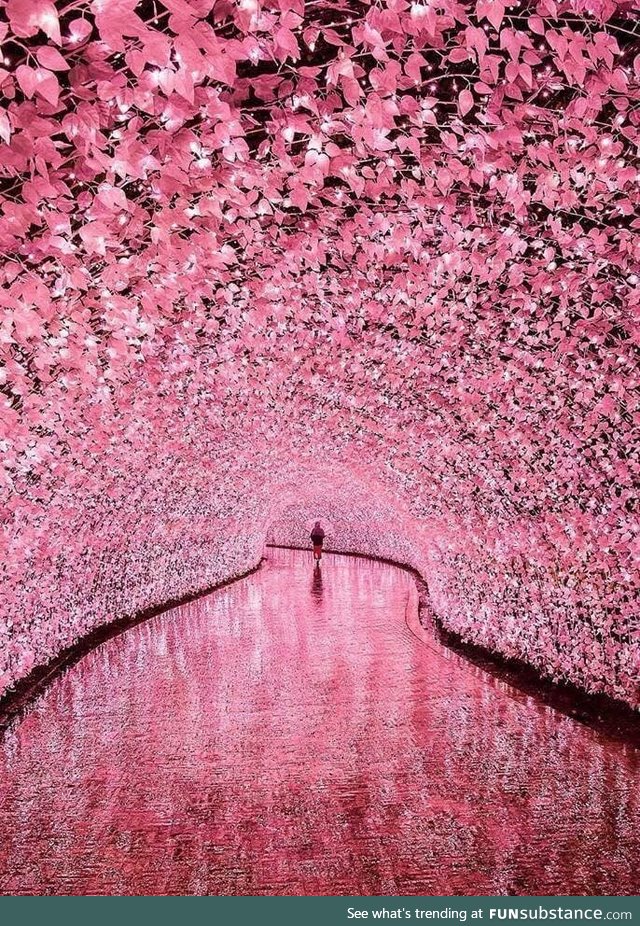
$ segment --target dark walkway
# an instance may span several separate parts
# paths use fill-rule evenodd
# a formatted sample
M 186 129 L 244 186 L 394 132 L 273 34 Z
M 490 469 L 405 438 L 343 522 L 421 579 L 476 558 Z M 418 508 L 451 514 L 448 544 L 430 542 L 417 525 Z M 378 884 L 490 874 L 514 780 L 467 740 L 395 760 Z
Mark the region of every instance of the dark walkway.
M 341 893 L 350 894 L 637 893 L 640 889 L 640 767 L 637 753 L 510 689 L 431 640 L 421 644 L 405 622 L 416 625 L 413 580 L 392 566 L 326 555 L 321 578 L 314 577 L 309 554 L 271 550 L 268 564 L 254 575 L 201 600 L 153 619 L 102 645 L 51 686 L 27 717 L 8 732 L 0 751 L 0 891 L 6 893 Z

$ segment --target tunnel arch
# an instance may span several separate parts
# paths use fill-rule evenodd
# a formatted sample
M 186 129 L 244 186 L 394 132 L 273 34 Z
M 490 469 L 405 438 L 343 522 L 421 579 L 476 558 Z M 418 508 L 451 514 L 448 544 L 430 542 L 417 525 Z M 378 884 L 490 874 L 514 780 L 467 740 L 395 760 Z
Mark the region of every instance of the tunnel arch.
M 101 3 L 81 2 L 73 18 L 50 2 L 31 17 L 20 0 L 9 0 L 1 13 L 10 52 L 0 130 L 2 146 L 0 416 L 3 613 L 0 619 L 0 691 L 99 625 L 211 586 L 254 565 L 280 499 L 315 482 L 346 503 L 359 484 L 376 492 L 399 521 L 443 625 L 483 646 L 524 659 L 546 674 L 638 704 L 640 630 L 637 617 L 638 347 L 637 146 L 640 72 L 632 0 L 534 0 L 365 6 L 355 19 L 341 11 L 326 42 L 321 34 L 335 13 L 331 4 L 282 0 L 229 4 L 196 17 L 199 1 L 167 0 L 162 18 L 145 2 L 120 5 L 112 18 Z

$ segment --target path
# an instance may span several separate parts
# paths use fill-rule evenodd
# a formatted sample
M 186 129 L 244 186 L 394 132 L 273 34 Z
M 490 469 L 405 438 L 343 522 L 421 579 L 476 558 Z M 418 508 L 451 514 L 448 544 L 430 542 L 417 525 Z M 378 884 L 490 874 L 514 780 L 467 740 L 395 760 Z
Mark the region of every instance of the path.
M 261 571 L 216 593 L 155 618 L 100 646 L 52 684 L 0 745 L 0 893 L 482 894 L 633 893 L 640 892 L 640 768 L 637 750 L 607 738 L 502 683 L 431 640 L 421 644 L 404 621 L 416 622 L 413 579 L 396 567 L 347 557 L 325 556 L 321 578 L 313 573 L 309 554 L 271 549 Z

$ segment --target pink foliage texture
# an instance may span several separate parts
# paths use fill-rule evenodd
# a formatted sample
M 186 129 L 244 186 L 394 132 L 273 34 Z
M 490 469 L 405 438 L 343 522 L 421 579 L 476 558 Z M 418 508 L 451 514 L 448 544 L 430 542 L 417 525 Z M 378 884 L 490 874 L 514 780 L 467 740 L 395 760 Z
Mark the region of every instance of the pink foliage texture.
M 0 3 L 0 277 L 1 537 L 0 693 L 99 624 L 211 586 L 258 563 L 266 538 L 296 543 L 313 515 L 332 521 L 334 547 L 387 556 L 417 567 L 429 584 L 433 613 L 461 637 L 531 664 L 546 676 L 639 705 L 640 633 L 637 604 L 638 367 L 640 254 L 638 200 L 640 125 L 640 3 L 595 0 L 310 0 L 6 0 Z

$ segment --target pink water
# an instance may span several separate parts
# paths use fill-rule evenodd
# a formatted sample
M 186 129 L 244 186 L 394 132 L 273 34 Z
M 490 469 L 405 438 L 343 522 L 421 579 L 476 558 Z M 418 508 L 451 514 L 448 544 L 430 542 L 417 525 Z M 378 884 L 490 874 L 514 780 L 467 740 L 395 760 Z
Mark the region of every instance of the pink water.
M 640 891 L 640 764 L 637 750 L 608 738 L 514 690 L 446 650 L 417 628 L 413 580 L 395 566 L 325 555 L 321 576 L 314 574 L 309 554 L 271 550 L 266 565 L 257 573 L 210 596 L 157 617 L 100 646 L 54 682 L 0 744 L 0 893 L 212 894 L 621 894 Z

